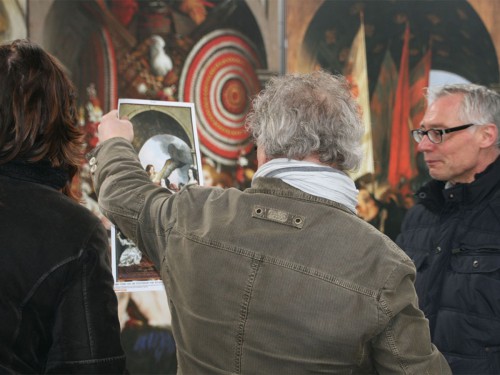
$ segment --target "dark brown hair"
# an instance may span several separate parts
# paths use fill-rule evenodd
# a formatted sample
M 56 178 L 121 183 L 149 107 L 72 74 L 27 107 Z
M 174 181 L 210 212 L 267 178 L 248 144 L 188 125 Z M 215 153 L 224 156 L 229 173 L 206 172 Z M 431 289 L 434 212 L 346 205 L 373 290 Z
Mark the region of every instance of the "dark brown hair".
M 83 137 L 77 122 L 76 102 L 74 86 L 64 71 L 59 61 L 36 44 L 26 40 L 16 40 L 0 47 L 0 165 L 14 160 L 32 163 L 43 161 L 49 161 L 53 168 L 61 168 L 68 173 L 69 179 L 63 190 L 64 194 L 76 199 L 71 189 L 71 180 L 79 170 L 83 156 Z

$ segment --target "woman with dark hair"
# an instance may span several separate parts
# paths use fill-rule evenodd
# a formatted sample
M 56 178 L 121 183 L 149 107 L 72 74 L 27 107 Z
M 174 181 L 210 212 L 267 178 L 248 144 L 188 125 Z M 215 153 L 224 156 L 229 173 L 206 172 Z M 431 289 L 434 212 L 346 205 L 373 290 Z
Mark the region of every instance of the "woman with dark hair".
M 71 189 L 71 181 L 79 169 L 83 156 L 83 139 L 77 125 L 74 88 L 58 61 L 38 46 L 26 40 L 18 40 L 0 47 L 0 170 L 0 323 L 0 372 L 15 373 L 124 373 L 125 359 L 120 341 L 120 329 L 117 314 L 117 300 L 113 288 L 113 279 L 110 271 L 107 233 L 98 218 L 80 204 Z
M 197 184 L 199 183 L 198 178 L 198 172 L 196 168 L 192 166 L 188 169 L 188 180 L 187 185 Z

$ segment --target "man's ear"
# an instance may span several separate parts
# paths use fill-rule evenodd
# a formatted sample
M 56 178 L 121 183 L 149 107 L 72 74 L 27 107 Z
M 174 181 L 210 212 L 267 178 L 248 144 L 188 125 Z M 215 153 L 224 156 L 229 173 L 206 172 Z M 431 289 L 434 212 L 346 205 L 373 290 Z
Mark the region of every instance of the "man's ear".
M 491 123 L 491 124 L 480 125 L 481 137 L 480 144 L 482 148 L 487 148 L 497 143 L 499 134 L 497 126 L 495 124 Z

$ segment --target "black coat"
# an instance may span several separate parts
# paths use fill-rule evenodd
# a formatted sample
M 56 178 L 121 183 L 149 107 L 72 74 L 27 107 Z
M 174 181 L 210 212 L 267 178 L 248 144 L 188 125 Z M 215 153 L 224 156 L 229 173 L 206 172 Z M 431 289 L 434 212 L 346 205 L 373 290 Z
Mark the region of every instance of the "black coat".
M 110 271 L 107 233 L 98 219 L 85 208 L 51 187 L 6 176 L 0 174 L 0 373 L 43 373 L 48 372 L 71 373 L 123 373 L 125 369 L 125 360 L 120 341 L 120 330 L 117 314 L 117 300 L 113 288 L 113 279 Z
M 413 260 L 417 268 L 416 286 L 420 306 L 429 320 L 433 342 L 446 357 L 454 374 L 500 374 L 500 157 L 482 173 L 477 175 L 475 181 L 469 184 L 461 184 L 445 190 L 443 182 L 431 181 L 418 192 L 418 204 L 407 213 L 402 225 L 402 232 L 395 241 Z

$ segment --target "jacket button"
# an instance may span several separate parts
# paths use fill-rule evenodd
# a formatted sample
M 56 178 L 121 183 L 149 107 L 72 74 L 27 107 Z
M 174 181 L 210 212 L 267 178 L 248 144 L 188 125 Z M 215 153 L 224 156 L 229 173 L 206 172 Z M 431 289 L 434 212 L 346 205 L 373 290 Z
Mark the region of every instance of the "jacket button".
M 97 158 L 93 157 L 89 160 L 89 165 L 93 166 L 94 164 L 95 166 L 96 160 L 96 159 Z
M 97 165 L 95 164 L 91 166 L 90 171 L 92 173 L 94 173 L 96 171 L 97 167 Z
M 440 253 L 442 250 L 440 246 L 439 245 L 436 249 L 436 253 Z
M 479 262 L 478 260 L 474 260 L 472 264 L 473 268 L 475 268 L 479 267 Z

